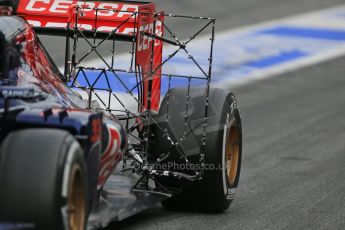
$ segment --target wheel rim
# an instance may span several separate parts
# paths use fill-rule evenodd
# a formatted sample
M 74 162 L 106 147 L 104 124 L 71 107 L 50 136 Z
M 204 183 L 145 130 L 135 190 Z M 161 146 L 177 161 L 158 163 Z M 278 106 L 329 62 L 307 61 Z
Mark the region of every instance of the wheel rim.
M 69 218 L 68 216 L 69 228 L 71 230 L 84 230 L 85 228 L 86 205 L 85 192 L 85 183 L 81 175 L 81 170 L 79 166 L 74 166 L 71 171 L 70 178 L 70 182 L 68 198 L 68 202 Z
M 239 147 L 240 139 L 240 135 L 239 128 L 236 121 L 232 120 L 228 126 L 225 150 L 226 152 L 225 156 L 226 158 L 226 175 L 227 181 L 230 186 L 234 184 L 237 177 L 237 173 L 238 169 L 240 146 Z

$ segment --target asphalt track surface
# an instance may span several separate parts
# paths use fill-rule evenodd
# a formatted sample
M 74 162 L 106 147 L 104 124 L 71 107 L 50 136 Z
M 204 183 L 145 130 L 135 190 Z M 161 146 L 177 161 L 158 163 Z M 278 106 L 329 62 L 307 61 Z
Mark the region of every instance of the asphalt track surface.
M 234 202 L 228 211 L 223 214 L 213 215 L 184 212 L 170 212 L 158 206 L 121 222 L 112 224 L 108 229 L 272 229 L 345 229 L 345 60 L 345 56 L 333 60 L 261 81 L 253 82 L 243 86 L 231 89 L 237 95 L 243 121 L 243 159 L 240 185 Z M 220 0 L 216 1 L 198 0 L 178 1 L 164 0 L 158 2 L 158 7 L 167 11 L 194 15 L 213 16 L 217 18 L 217 30 L 219 31 L 323 8 L 345 3 L 340 0 L 240 0 Z M 50 40 L 50 50 L 57 49 Z M 189 29 L 181 25 L 181 30 Z

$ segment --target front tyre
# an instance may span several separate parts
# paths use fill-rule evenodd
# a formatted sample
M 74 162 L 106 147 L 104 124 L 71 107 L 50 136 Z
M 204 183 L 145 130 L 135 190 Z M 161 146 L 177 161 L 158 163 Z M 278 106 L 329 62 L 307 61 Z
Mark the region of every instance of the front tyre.
M 53 129 L 26 129 L 10 133 L 3 142 L 0 151 L 0 221 L 15 222 L 26 222 L 36 224 L 36 229 L 64 230 L 84 230 L 86 225 L 87 209 L 87 189 L 86 172 L 83 154 L 81 147 L 74 137 L 65 131 Z

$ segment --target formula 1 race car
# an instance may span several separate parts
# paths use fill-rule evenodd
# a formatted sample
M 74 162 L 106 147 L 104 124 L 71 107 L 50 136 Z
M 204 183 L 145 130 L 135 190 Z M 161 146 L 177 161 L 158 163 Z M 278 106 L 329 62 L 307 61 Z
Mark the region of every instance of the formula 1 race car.
M 153 3 L 133 1 L 91 1 L 79 2 L 72 0 L 0 0 L 0 54 L 1 58 L 0 75 L 0 222 L 4 229 L 23 226 L 39 229 L 66 230 L 98 229 L 107 226 L 110 222 L 121 220 L 160 203 L 168 209 L 186 209 L 211 212 L 223 212 L 231 205 L 239 182 L 242 150 L 242 135 L 241 120 L 235 96 L 226 90 L 211 87 L 212 62 L 215 18 L 182 16 L 157 12 Z M 36 34 L 64 37 L 65 44 L 55 44 L 65 50 L 65 66 L 60 68 L 56 66 Z M 189 20 L 203 24 L 190 36 L 177 36 L 168 20 Z M 200 35 L 208 37 L 210 45 L 195 56 L 189 50 L 190 43 Z M 184 56 L 190 64 L 179 66 L 167 66 L 175 57 L 177 61 Z M 123 53 L 128 48 L 128 54 Z

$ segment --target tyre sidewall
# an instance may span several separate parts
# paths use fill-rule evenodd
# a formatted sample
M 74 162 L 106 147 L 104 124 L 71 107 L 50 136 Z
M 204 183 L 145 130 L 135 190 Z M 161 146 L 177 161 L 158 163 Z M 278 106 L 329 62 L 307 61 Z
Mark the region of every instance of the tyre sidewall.
M 240 142 L 240 150 L 239 154 L 238 165 L 235 182 L 231 185 L 228 184 L 225 171 L 225 149 L 224 136 L 227 132 L 227 123 L 234 119 L 237 121 L 241 133 L 241 121 L 236 99 L 232 93 L 228 93 L 225 100 L 223 99 L 224 104 L 216 100 L 213 101 L 223 105 L 221 110 L 220 108 L 221 113 L 215 115 L 215 119 L 210 118 L 208 123 L 205 162 L 206 166 L 215 165 L 212 167 L 216 170 L 205 170 L 203 179 L 198 187 L 200 186 L 201 191 L 207 191 L 208 199 L 211 203 L 217 203 L 217 206 L 226 209 L 229 207 L 234 198 L 236 187 L 237 189 L 240 174 L 241 158 L 241 150 L 242 146 Z
M 66 151 L 65 157 L 63 163 L 60 168 L 61 173 L 59 178 L 61 178 L 60 191 L 58 188 L 56 199 L 57 199 L 58 207 L 60 210 L 63 228 L 64 229 L 69 229 L 68 224 L 68 205 L 67 203 L 69 191 L 69 187 L 71 176 L 71 172 L 72 168 L 76 165 L 79 167 L 80 171 L 81 177 L 83 180 L 85 187 L 84 186 L 85 195 L 87 194 L 87 188 L 86 167 L 81 148 L 78 142 L 71 140 L 67 140 L 68 142 L 64 151 Z M 86 206 L 85 208 L 90 207 L 87 203 L 89 199 L 85 196 L 84 199 Z M 85 210 L 85 222 L 88 211 L 89 210 Z

